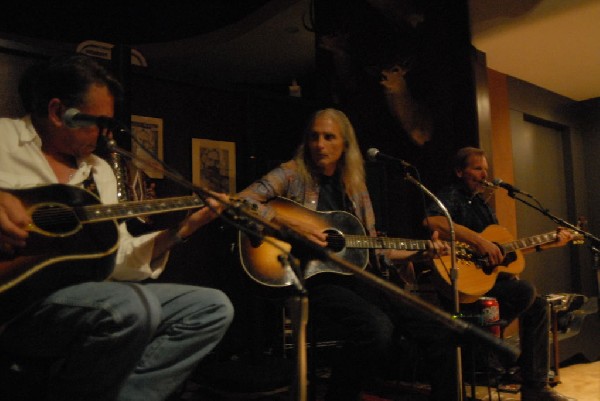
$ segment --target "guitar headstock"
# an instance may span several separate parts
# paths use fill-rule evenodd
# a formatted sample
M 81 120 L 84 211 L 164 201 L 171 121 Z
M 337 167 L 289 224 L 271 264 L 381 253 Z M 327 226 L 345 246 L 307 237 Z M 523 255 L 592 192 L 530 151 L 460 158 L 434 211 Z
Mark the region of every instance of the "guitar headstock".
M 571 230 L 573 237 L 572 241 L 574 245 L 580 245 L 584 244 L 585 240 L 585 238 L 581 233 Z M 587 230 L 588 223 L 588 219 L 584 216 L 580 216 L 577 223 L 577 227 L 583 230 Z
M 573 238 L 572 243 L 575 245 L 580 245 L 584 244 L 585 240 L 585 237 L 579 233 L 575 232 L 573 232 Z

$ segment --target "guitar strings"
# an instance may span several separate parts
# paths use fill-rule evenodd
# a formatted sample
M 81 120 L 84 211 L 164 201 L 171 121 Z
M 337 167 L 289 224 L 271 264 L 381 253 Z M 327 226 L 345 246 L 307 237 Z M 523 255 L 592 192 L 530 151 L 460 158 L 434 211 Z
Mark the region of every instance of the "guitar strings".
M 64 205 L 48 206 L 35 209 L 32 214 L 33 221 L 42 225 L 50 225 L 54 220 L 67 219 L 75 219 L 79 220 L 83 217 L 89 218 L 93 216 L 112 217 L 130 214 L 142 214 L 145 212 L 162 211 L 156 206 L 169 206 L 172 210 L 200 207 L 204 204 L 197 195 L 188 197 L 158 199 L 110 205 L 92 205 L 77 207 L 72 207 Z M 126 213 L 129 211 L 133 213 Z

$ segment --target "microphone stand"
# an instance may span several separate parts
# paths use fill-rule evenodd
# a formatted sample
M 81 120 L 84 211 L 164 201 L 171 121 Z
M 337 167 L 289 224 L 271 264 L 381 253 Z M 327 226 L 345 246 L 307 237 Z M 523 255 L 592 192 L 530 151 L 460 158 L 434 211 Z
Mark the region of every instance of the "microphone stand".
M 294 251 L 299 251 L 304 255 L 303 262 L 316 259 L 332 261 L 364 282 L 382 291 L 394 299 L 422 313 L 430 319 L 438 322 L 460 336 L 483 343 L 511 359 L 516 360 L 518 353 L 515 349 L 497 338 L 475 326 L 461 319 L 456 319 L 439 309 L 393 284 L 340 257 L 330 250 L 317 245 L 290 227 L 284 227 L 267 220 L 252 212 L 240 202 L 225 201 L 214 198 L 227 206 L 227 210 L 234 218 L 225 220 L 245 231 L 250 231 L 247 227 L 243 227 L 234 222 L 250 222 L 251 226 L 261 225 L 281 239 L 289 243 Z M 301 291 L 296 303 L 296 324 L 299 329 L 297 337 L 297 346 L 303 349 L 298 349 L 297 380 L 294 397 L 299 401 L 306 401 L 306 383 L 305 330 L 308 313 L 308 301 L 303 284 L 303 273 L 298 270 L 296 276 L 295 284 Z M 215 192 L 195 185 L 189 182 L 177 172 L 173 170 L 149 152 L 140 144 L 143 150 L 149 153 L 154 161 L 163 166 L 165 176 L 196 193 L 201 197 L 215 197 Z M 148 162 L 137 157 L 132 153 L 117 146 L 114 140 L 106 139 L 110 151 L 117 153 L 139 162 L 144 166 L 149 166 Z M 120 127 L 105 127 L 128 135 L 133 138 L 126 128 Z M 288 258 L 293 271 L 299 269 L 293 258 Z M 252 230 L 251 235 L 261 235 Z M 458 398 L 462 401 L 462 391 Z
M 460 316 L 460 302 L 457 282 L 459 273 L 456 261 L 456 244 L 454 223 L 447 209 L 443 203 L 427 188 L 418 180 L 413 177 L 405 168 L 404 175 L 405 180 L 410 182 L 416 186 L 424 193 L 435 202 L 437 206 L 441 209 L 449 225 L 451 266 L 449 274 L 452 289 L 453 311 L 455 317 Z M 456 346 L 456 386 L 457 400 L 463 401 L 463 388 L 462 363 L 461 346 Z
M 600 245 L 600 238 L 599 238 L 575 225 L 568 222 L 561 218 L 550 213 L 549 209 L 544 208 L 539 201 L 529 194 L 525 194 L 520 191 L 512 190 L 508 190 L 508 195 L 514 199 L 536 210 L 537 210 L 560 226 L 568 227 L 570 229 L 580 234 L 587 239 L 593 242 L 592 250 L 595 252 L 599 250 L 595 247 Z M 538 205 L 535 205 L 522 198 L 517 196 L 518 194 L 525 195 L 535 200 Z
M 305 401 L 308 399 L 307 391 L 308 387 L 307 374 L 307 337 L 306 330 L 308 321 L 309 303 L 307 292 L 304 283 L 303 267 L 291 254 L 283 255 L 278 255 L 278 259 L 284 269 L 291 273 L 290 282 L 295 290 L 295 294 L 287 298 L 286 305 L 290 312 L 290 319 L 292 327 L 292 334 L 296 350 L 296 370 L 295 381 L 292 386 L 291 397 L 292 400 Z
M 301 263 L 291 255 L 284 252 L 278 258 L 296 292 L 287 302 L 290 312 L 293 330 L 292 331 L 296 348 L 296 379 L 291 390 L 292 400 L 307 401 L 307 355 L 306 330 L 308 319 L 308 298 L 303 275 L 304 268 L 310 260 L 309 258 L 302 258 Z M 229 202 L 225 205 L 229 208 L 234 221 L 245 223 L 245 228 L 236 223 L 237 228 L 242 229 L 251 235 L 258 236 L 261 240 L 265 240 L 256 228 L 260 225 L 275 233 L 279 233 L 278 237 L 286 239 L 292 244 L 296 243 L 295 248 L 312 246 L 314 252 L 320 248 L 287 228 L 280 227 L 250 212 L 239 202 Z M 210 197 L 215 194 L 211 191 L 191 184 L 177 172 L 158 159 L 141 144 L 137 144 L 151 157 L 152 161 L 160 164 L 163 168 L 164 175 L 172 180 L 202 197 Z M 116 141 L 111 138 L 103 137 L 109 152 L 137 161 L 143 166 L 150 166 L 147 160 L 142 159 L 130 152 L 117 146 Z M 112 127 L 112 131 L 116 130 L 135 139 L 125 127 Z M 307 255 L 313 252 L 302 252 Z
M 579 227 L 568 222 L 561 218 L 550 213 L 549 209 L 544 208 L 538 200 L 530 194 L 519 191 L 513 188 L 514 189 L 508 190 L 508 195 L 514 199 L 536 210 L 537 210 L 560 226 L 568 227 L 570 229 L 582 235 L 583 237 L 591 242 L 590 247 L 592 254 L 593 269 L 596 269 L 597 273 L 598 282 L 600 282 L 600 238 L 584 230 Z M 536 205 L 516 195 L 524 195 L 533 199 L 538 204 Z M 600 304 L 600 296 L 598 301 Z

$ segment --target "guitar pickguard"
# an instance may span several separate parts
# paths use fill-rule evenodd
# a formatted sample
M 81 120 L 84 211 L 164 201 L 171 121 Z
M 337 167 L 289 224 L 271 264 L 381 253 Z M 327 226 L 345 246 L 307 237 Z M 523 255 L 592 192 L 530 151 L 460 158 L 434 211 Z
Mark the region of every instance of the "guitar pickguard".
M 364 228 L 356 217 L 346 212 L 337 211 L 331 212 L 319 212 L 310 210 L 292 201 L 282 198 L 277 198 L 269 203 L 279 214 L 307 221 L 320 228 L 326 233 L 331 233 L 331 242 L 328 247 L 340 257 L 362 268 L 366 267 L 368 260 L 368 249 L 346 247 L 344 236 L 349 234 L 366 235 Z M 260 242 L 251 239 L 240 231 L 239 238 L 239 249 L 242 266 L 249 276 L 260 284 L 271 287 L 284 287 L 292 284 L 293 272 L 288 271 L 281 261 L 289 251 L 297 258 L 308 256 L 301 250 L 295 249 L 288 243 L 269 236 Z M 335 263 L 327 260 L 309 259 L 305 265 L 303 278 L 307 279 L 319 273 L 351 274 Z

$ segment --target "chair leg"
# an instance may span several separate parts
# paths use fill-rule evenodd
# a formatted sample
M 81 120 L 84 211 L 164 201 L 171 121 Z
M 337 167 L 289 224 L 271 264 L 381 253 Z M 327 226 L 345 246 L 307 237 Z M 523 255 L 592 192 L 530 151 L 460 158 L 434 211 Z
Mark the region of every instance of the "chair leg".
M 317 353 L 315 339 L 315 330 L 313 325 L 309 325 L 308 330 L 307 330 L 309 339 L 308 342 L 308 382 L 308 399 L 311 401 L 316 401 L 317 397 L 316 394 L 317 380 L 317 364 L 316 355 Z
M 474 346 L 472 346 L 470 350 L 472 366 L 471 367 L 471 397 L 473 401 L 477 400 L 476 399 L 476 362 Z

